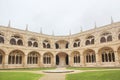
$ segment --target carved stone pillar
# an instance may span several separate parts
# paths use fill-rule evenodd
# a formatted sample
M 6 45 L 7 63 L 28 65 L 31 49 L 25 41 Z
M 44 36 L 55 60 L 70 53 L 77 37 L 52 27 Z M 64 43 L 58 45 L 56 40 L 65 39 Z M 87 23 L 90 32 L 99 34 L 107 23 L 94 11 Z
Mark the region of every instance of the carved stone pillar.
M 85 65 L 85 61 L 83 51 L 80 51 L 80 62 L 82 67 L 86 66 Z
M 119 64 L 119 56 L 117 51 L 114 51 L 115 59 L 115 66 L 118 66 Z
M 8 53 L 7 55 L 6 53 L 4 61 L 5 59 L 4 64 L 3 68 L 8 68 Z
M 27 68 L 27 55 L 25 55 L 24 58 L 23 64 L 24 68 Z

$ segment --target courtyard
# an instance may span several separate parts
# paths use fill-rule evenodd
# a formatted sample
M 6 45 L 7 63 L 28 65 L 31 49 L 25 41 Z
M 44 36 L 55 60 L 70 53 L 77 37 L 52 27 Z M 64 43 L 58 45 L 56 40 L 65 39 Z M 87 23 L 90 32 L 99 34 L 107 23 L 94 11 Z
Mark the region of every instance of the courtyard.
M 0 70 L 0 80 L 119 80 L 120 78 L 120 68 L 78 68 L 71 67 L 67 68 L 37 68 L 21 69 L 14 69 Z M 62 71 L 67 70 L 72 70 L 75 72 L 65 73 L 45 73 L 42 71 L 47 71 L 45 70 L 50 70 L 51 72 L 51 70 L 55 71 L 64 70 Z

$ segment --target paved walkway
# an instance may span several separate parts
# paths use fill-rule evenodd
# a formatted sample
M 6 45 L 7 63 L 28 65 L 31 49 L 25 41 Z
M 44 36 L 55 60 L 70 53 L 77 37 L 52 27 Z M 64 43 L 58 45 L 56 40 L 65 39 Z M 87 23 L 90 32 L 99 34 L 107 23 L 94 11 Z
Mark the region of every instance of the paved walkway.
M 41 78 L 38 80 L 65 80 L 65 74 L 63 73 L 48 73 L 50 74 L 46 74 Z
M 38 80 L 65 80 L 65 73 L 44 73 L 44 76 Z M 56 68 L 56 70 L 64 70 L 66 68 L 58 68 L 60 69 Z
M 65 75 L 70 73 L 44 73 L 44 76 L 38 80 L 65 80 Z M 66 70 L 66 68 L 56 68 L 56 70 Z M 81 72 L 83 71 L 77 70 L 75 72 L 71 72 L 74 73 Z

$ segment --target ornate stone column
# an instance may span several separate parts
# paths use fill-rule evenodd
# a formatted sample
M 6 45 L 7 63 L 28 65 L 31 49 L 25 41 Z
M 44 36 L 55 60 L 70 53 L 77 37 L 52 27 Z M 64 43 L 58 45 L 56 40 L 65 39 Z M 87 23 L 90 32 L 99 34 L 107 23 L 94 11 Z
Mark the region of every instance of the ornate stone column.
M 96 59 L 96 67 L 99 66 L 100 66 L 100 59 L 101 55 L 99 54 L 98 49 L 93 50 L 95 51 Z
M 73 66 L 72 59 L 72 57 L 69 53 L 68 57 L 69 55 L 68 59 L 69 57 L 69 66 Z
M 85 62 L 84 55 L 83 51 L 80 51 L 80 62 L 82 67 L 86 66 L 85 65 Z
M 44 67 L 44 66 L 43 63 L 44 65 L 43 60 L 43 54 L 41 54 L 40 63 L 40 67 Z
M 5 59 L 3 68 L 8 68 L 8 54 L 5 54 Z
M 52 58 L 53 63 L 52 61 L 53 65 L 51 66 L 56 67 L 56 54 L 53 53 L 53 60 Z
M 27 54 L 25 54 L 23 64 L 24 68 L 25 68 L 29 67 L 27 65 Z
M 120 63 L 119 62 L 119 56 L 117 51 L 114 51 L 115 57 L 115 66 L 118 67 Z

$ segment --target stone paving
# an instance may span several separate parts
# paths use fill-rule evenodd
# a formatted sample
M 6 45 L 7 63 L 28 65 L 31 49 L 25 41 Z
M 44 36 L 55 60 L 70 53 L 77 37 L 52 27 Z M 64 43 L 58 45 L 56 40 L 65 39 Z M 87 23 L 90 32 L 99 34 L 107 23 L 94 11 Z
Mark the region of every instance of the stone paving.
M 70 73 L 42 73 L 45 75 L 43 77 L 38 80 L 65 80 L 65 75 Z M 61 70 L 66 70 L 66 68 L 56 68 L 55 70 L 57 71 L 58 69 L 58 71 Z M 72 73 L 83 72 L 79 70 L 75 70 L 75 72 L 69 72 Z

